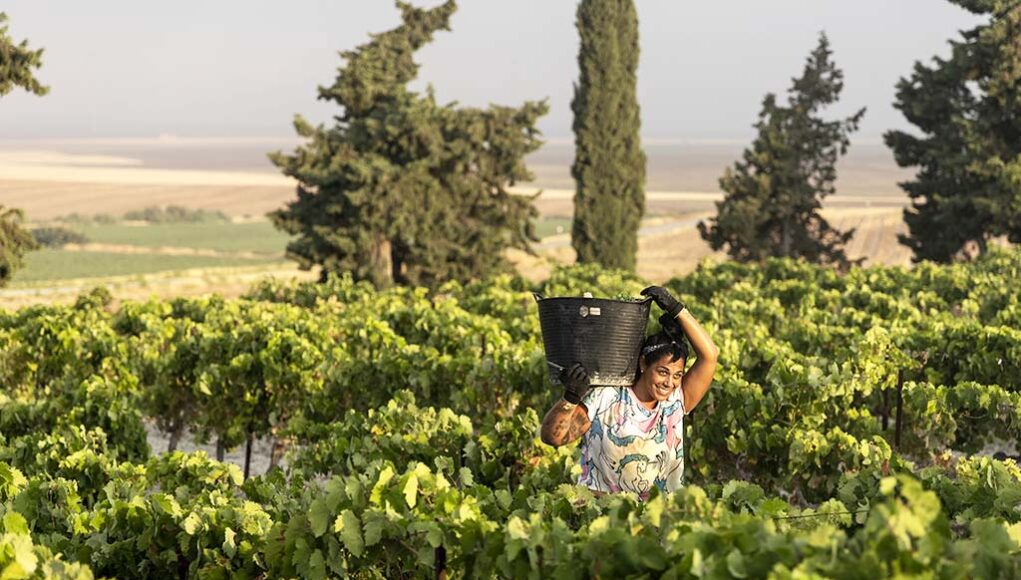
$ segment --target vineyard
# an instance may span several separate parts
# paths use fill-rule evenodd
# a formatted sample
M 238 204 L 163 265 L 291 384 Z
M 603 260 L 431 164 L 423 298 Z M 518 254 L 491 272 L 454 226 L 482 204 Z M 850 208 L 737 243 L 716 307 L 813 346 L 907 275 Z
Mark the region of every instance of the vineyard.
M 667 577 L 874 578 L 900 576 L 955 578 L 1021 577 L 1021 469 L 1014 459 L 1021 425 L 1021 252 L 995 252 L 973 264 L 853 269 L 845 275 L 795 261 L 775 260 L 760 267 L 726 263 L 704 267 L 667 285 L 706 327 L 720 350 L 717 377 L 705 399 L 686 421 L 686 488 L 674 494 L 596 496 L 572 484 L 580 471 L 575 446 L 555 449 L 538 441 L 540 416 L 560 394 L 549 385 L 533 295 L 637 295 L 647 282 L 632 276 L 585 267 L 560 268 L 538 286 L 510 276 L 434 290 L 399 288 L 383 291 L 340 277 L 323 284 L 263 282 L 242 299 L 183 299 L 113 304 L 103 289 L 82 295 L 72 307 L 38 306 L 0 314 L 0 578 L 152 577 L 156 578 Z M 272 439 L 272 468 L 265 474 L 208 457 L 174 450 L 185 436 L 229 450 Z M 166 433 L 171 449 L 149 449 L 147 429 Z

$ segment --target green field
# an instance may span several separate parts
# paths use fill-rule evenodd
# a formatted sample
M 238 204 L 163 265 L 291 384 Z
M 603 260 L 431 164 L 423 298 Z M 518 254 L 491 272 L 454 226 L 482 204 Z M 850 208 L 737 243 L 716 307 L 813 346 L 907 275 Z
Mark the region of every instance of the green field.
M 219 223 L 198 223 L 166 224 L 142 226 L 120 225 L 91 225 L 80 229 L 92 242 L 100 243 L 152 247 L 177 247 L 214 250 L 228 252 L 283 253 L 290 236 L 278 230 L 269 221 L 243 224 Z M 565 218 L 537 219 L 536 230 L 540 238 L 569 232 L 572 220 Z M 561 232 L 556 231 L 558 227 L 563 228 Z
M 214 250 L 228 252 L 248 252 L 282 254 L 289 238 L 287 234 L 281 232 L 268 222 L 256 222 L 243 224 L 221 223 L 187 223 L 140 226 L 120 225 L 98 225 L 86 226 L 80 230 L 94 243 L 129 245 L 148 247 L 176 247 Z
M 553 235 L 569 233 L 571 228 L 572 220 L 568 218 L 542 218 L 536 221 L 536 233 L 539 238 L 545 238 Z M 557 232 L 558 227 L 563 229 Z
M 97 277 L 144 274 L 198 268 L 258 265 L 282 260 L 282 258 L 246 258 L 115 253 L 111 252 L 77 252 L 46 249 L 29 253 L 26 257 L 26 267 L 16 273 L 14 280 L 15 284 Z
M 138 226 L 118 224 L 110 225 L 91 225 L 78 228 L 94 243 L 153 248 L 167 247 L 261 254 L 257 257 L 245 256 L 189 256 L 148 253 L 133 253 L 78 251 L 46 249 L 29 253 L 26 257 L 26 267 L 15 275 L 14 283 L 33 283 L 83 278 L 131 275 L 200 268 L 257 265 L 285 260 L 283 255 L 289 236 L 281 232 L 268 222 L 244 223 L 190 223 Z M 558 227 L 563 228 L 562 233 L 570 230 L 571 220 L 563 218 L 538 219 L 536 226 L 540 238 L 556 235 Z

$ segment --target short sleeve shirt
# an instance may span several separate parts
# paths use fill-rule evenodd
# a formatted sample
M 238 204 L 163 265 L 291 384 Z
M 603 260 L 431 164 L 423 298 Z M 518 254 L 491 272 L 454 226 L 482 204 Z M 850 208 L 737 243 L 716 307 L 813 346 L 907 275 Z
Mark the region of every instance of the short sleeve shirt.
M 632 492 L 645 499 L 654 485 L 666 492 L 672 492 L 681 486 L 684 467 L 683 436 L 683 418 L 685 414 L 681 389 L 677 389 L 667 401 L 660 402 L 654 409 L 646 409 L 636 397 L 631 387 L 598 387 L 590 390 L 584 399 L 591 425 L 580 444 L 582 473 L 578 483 L 591 489 L 611 493 Z

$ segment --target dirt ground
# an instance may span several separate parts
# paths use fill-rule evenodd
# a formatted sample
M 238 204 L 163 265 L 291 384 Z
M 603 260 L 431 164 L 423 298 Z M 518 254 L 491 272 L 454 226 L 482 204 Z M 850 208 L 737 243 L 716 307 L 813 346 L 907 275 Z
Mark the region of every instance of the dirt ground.
M 250 474 L 254 476 L 266 473 L 269 467 L 272 448 L 272 441 L 268 439 L 258 439 L 254 441 L 250 467 Z M 202 451 L 212 458 L 216 458 L 216 447 L 215 442 L 204 444 L 198 442 L 187 432 L 182 437 L 178 444 L 178 450 L 185 452 Z M 146 424 L 147 440 L 154 456 L 167 452 L 169 441 L 168 436 L 158 430 L 152 424 Z M 240 446 L 225 453 L 224 462 L 236 464 L 243 472 L 245 457 L 245 446 Z
M 637 273 L 649 281 L 660 283 L 691 272 L 704 260 L 726 260 L 725 253 L 712 251 L 692 222 L 712 216 L 713 212 L 693 212 L 675 218 L 680 226 L 676 230 L 640 237 Z M 828 208 L 822 213 L 832 226 L 840 230 L 855 228 L 855 235 L 846 251 L 851 259 L 866 258 L 864 265 L 884 264 L 910 266 L 911 252 L 897 241 L 897 234 L 906 232 L 901 209 L 888 207 L 878 208 Z M 540 249 L 537 256 L 529 256 L 520 251 L 509 254 L 521 274 L 530 280 L 537 281 L 546 278 L 555 264 L 569 264 L 574 262 L 576 256 L 568 244 L 552 248 Z M 569 243 L 569 235 L 557 237 Z
M 278 209 L 295 195 L 293 186 L 234 185 L 125 184 L 42 181 L 28 181 L 0 179 L 0 205 L 24 209 L 28 220 L 41 221 L 76 213 L 84 215 L 105 214 L 119 216 L 129 211 L 155 205 L 179 205 L 195 209 L 221 210 L 233 217 L 263 216 L 268 212 Z

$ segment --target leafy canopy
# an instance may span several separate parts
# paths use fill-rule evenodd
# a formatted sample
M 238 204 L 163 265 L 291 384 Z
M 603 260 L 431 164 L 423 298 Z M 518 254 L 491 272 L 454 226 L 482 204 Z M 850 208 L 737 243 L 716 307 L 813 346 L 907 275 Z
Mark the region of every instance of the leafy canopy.
M 522 159 L 541 145 L 535 123 L 547 110 L 546 102 L 528 102 L 518 108 L 497 106 L 481 109 L 438 104 L 431 89 L 420 95 L 406 86 L 418 75 L 413 53 L 429 41 L 437 30 L 447 30 L 456 4 L 453 0 L 431 9 L 420 9 L 398 1 L 404 24 L 372 37 L 371 41 L 342 55 L 345 61 L 332 86 L 319 88 L 319 97 L 343 108 L 333 127 L 313 126 L 298 116 L 295 123 L 297 132 L 310 141 L 291 154 L 274 153 L 270 158 L 285 174 L 298 180 L 297 199 L 269 215 L 278 228 L 296 236 L 286 251 L 304 269 L 321 266 L 324 279 L 331 273 L 351 272 L 355 279 L 367 280 L 382 288 L 395 283 L 434 286 L 446 281 L 480 278 L 509 268 L 504 255 L 509 246 L 529 250 L 529 242 L 536 240 L 533 221 L 538 215 L 529 198 L 510 194 L 507 187 L 532 178 Z
M 836 162 L 848 150 L 850 134 L 856 130 L 865 110 L 860 110 L 846 119 L 828 121 L 819 116 L 820 109 L 837 102 L 843 87 L 843 74 L 831 59 L 832 53 L 826 34 L 821 34 L 817 45 L 808 58 L 801 77 L 793 79 L 786 106 L 779 103 L 775 95 L 767 93 L 756 125 L 758 136 L 739 161 L 726 171 L 719 183 L 727 195 L 717 204 L 718 216 L 698 225 L 701 234 L 714 250 L 725 249 L 731 257 L 740 261 L 762 262 L 771 257 L 801 257 L 813 262 L 847 267 L 851 262 L 846 256 L 845 246 L 855 231 L 842 232 L 835 230 L 820 214 L 821 200 L 835 192 Z
M 0 11 L 0 97 L 7 95 L 17 87 L 39 96 L 46 94 L 49 89 L 38 81 L 33 74 L 33 70 L 41 67 L 43 49 L 29 50 L 26 39 L 17 44 L 8 34 L 7 15 Z
M 48 87 L 43 86 L 33 75 L 32 69 L 41 66 L 42 49 L 34 50 L 29 49 L 26 41 L 16 42 L 8 36 L 7 16 L 0 11 L 0 97 L 8 94 L 15 88 L 20 87 L 36 95 L 42 95 L 48 92 Z M 19 210 L 7 208 L 0 204 L 0 287 L 5 286 L 13 273 L 23 265 L 23 256 L 27 251 L 35 249 L 37 245 L 31 233 L 21 226 L 25 215 Z
M 975 14 L 989 16 L 989 21 L 961 34 L 961 39 L 951 42 L 951 56 L 946 59 L 934 57 L 929 65 L 916 62 L 910 77 L 899 80 L 895 105 L 916 128 L 916 132 L 890 131 L 884 137 L 900 166 L 918 168 L 914 179 L 900 184 L 913 201 L 903 214 L 910 233 L 899 236 L 901 242 L 913 250 L 915 261 L 930 260 L 945 262 L 962 259 L 969 260 L 986 252 L 990 239 L 1005 235 L 1012 244 L 1021 241 L 1021 117 L 1017 112 L 1021 106 L 1021 3 L 1016 0 L 950 0 Z

